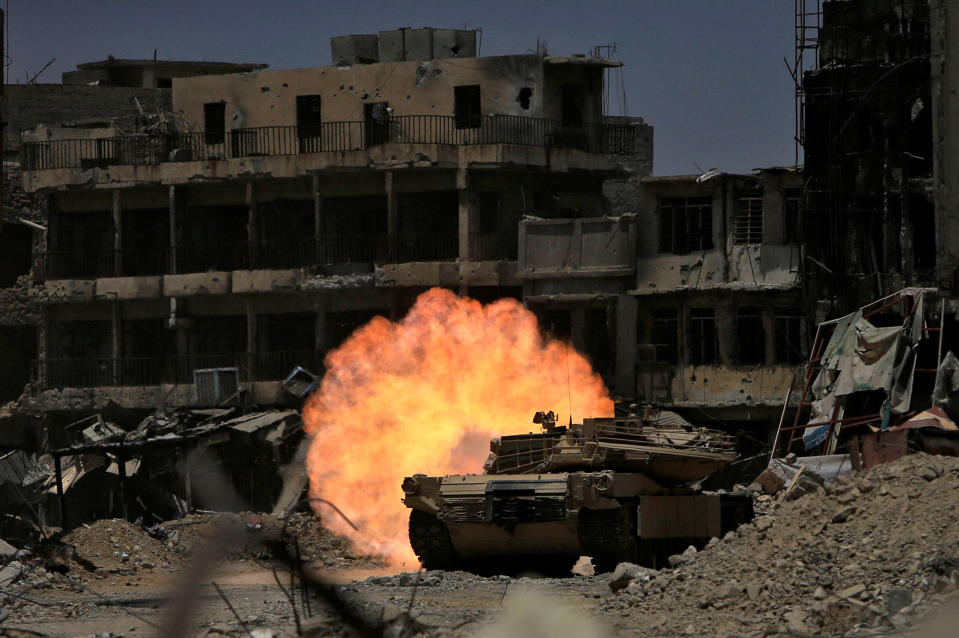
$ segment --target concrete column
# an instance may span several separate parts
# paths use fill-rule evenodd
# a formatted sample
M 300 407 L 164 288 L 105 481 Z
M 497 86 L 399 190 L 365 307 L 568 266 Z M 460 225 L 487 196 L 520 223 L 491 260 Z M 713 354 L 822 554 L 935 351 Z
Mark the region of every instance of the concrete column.
M 169 219 L 169 261 L 167 271 L 172 274 L 177 274 L 177 253 L 178 235 L 177 212 L 180 201 L 177 195 L 177 186 L 168 186 L 168 193 Z
M 636 399 L 636 370 L 638 305 L 637 300 L 629 295 L 622 294 L 617 296 L 616 303 L 616 336 L 614 345 L 615 359 L 615 392 L 626 399 Z
M 959 292 L 959 203 L 959 112 L 959 28 L 959 0 L 929 0 L 930 38 L 931 91 L 933 130 L 933 163 L 937 266 L 937 281 L 942 292 L 954 296 Z
M 324 295 L 318 301 L 316 305 L 315 331 L 314 340 L 314 349 L 319 357 L 325 356 L 328 346 L 326 338 L 326 332 L 328 305 L 327 299 Z
M 246 329 L 247 327 L 246 342 L 247 364 L 251 374 L 251 380 L 258 380 L 256 361 L 256 355 L 260 349 L 257 346 L 257 315 L 253 309 L 251 300 L 248 298 L 244 301 L 246 316 Z
M 391 263 L 396 263 L 399 258 L 399 216 L 397 196 L 394 179 L 394 171 L 389 171 L 385 173 L 385 190 L 387 198 L 387 216 L 388 238 L 388 255 Z
M 313 244 L 316 250 L 316 263 L 322 263 L 325 259 L 325 252 L 321 247 L 327 245 L 324 237 L 327 231 L 326 224 L 324 203 L 324 199 L 319 175 L 313 173 L 312 178 L 312 187 L 314 203 L 314 239 Z
M 59 250 L 60 247 L 58 230 L 60 221 L 57 203 L 54 194 L 47 194 L 43 200 L 46 205 L 47 221 L 46 246 L 46 251 L 49 252 Z M 44 270 L 43 275 L 44 279 L 48 273 L 49 264 L 46 258 L 41 266 Z
M 255 269 L 258 264 L 258 246 L 257 209 L 253 182 L 246 182 L 245 200 L 248 211 L 248 219 L 247 226 L 249 246 L 249 251 L 248 256 L 250 269 Z
M 459 246 L 458 254 L 460 261 L 469 261 L 471 257 L 470 252 L 470 241 L 471 235 L 474 231 L 473 226 L 478 224 L 477 216 L 472 209 L 471 202 L 471 193 L 469 187 L 469 177 L 466 168 L 460 167 L 457 172 L 457 187 L 459 199 L 458 208 L 459 217 L 458 222 Z
M 123 245 L 122 236 L 122 222 L 121 191 L 115 188 L 112 192 L 112 213 L 114 229 L 114 276 L 122 276 L 122 255 L 121 250 Z
M 111 347 L 112 369 L 112 380 L 114 385 L 120 385 L 120 360 L 122 353 L 122 327 L 120 315 L 120 306 L 118 301 L 114 298 L 111 310 Z
M 38 328 L 37 349 L 37 355 L 38 363 L 36 380 L 42 389 L 47 387 L 47 372 L 45 363 L 49 356 L 50 333 L 52 328 L 52 324 L 50 316 L 50 307 L 43 305 L 40 310 L 41 314 Z

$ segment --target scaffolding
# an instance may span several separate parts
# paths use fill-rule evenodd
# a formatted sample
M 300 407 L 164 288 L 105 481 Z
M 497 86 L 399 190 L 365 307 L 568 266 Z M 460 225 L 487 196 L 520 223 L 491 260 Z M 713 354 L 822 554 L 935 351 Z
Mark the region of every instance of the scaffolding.
M 795 0 L 794 36 L 795 46 L 795 56 L 791 71 L 795 87 L 795 104 L 794 108 L 795 124 L 794 140 L 795 144 L 795 165 L 799 165 L 801 149 L 805 139 L 805 100 L 803 76 L 806 71 L 817 68 L 819 63 L 819 35 L 822 19 L 822 0 Z

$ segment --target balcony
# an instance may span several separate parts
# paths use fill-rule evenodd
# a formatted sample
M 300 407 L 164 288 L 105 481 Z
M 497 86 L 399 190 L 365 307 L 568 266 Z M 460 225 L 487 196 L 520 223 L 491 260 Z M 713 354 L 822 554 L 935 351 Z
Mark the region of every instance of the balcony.
M 315 372 L 320 371 L 322 357 L 313 350 L 258 353 L 240 353 L 229 355 L 182 355 L 162 357 L 152 357 L 64 359 L 51 359 L 33 362 L 33 379 L 46 388 L 148 386 L 167 384 L 193 384 L 193 370 L 200 369 L 234 367 L 239 369 L 241 382 L 283 380 L 295 366 L 304 366 Z
M 223 132 L 197 132 L 151 135 L 144 134 L 88 139 L 66 139 L 43 141 L 24 141 L 21 145 L 21 167 L 26 171 L 57 169 L 91 169 L 122 165 L 151 166 L 174 162 L 211 161 L 238 158 L 297 155 L 311 153 L 357 151 L 385 144 L 491 145 L 499 144 L 546 148 L 563 148 L 591 153 L 629 155 L 634 154 L 634 131 L 632 126 L 589 122 L 579 127 L 563 126 L 559 120 L 490 114 L 482 118 L 479 126 L 474 128 L 457 128 L 454 116 L 428 115 L 399 115 L 386 120 L 367 122 L 359 121 L 329 122 L 307 128 L 277 126 L 239 129 Z

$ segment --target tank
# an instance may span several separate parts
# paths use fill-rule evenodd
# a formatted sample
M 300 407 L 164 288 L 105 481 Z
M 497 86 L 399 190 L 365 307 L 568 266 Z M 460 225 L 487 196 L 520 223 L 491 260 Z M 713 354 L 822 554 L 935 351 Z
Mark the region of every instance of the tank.
M 748 493 L 704 492 L 695 484 L 736 459 L 735 439 L 726 433 L 692 425 L 676 413 L 646 408 L 627 417 L 587 418 L 580 424 L 557 425 L 553 412 L 537 412 L 532 421 L 542 427 L 542 432 L 499 437 L 490 442 L 491 453 L 481 474 L 434 476 L 418 474 L 403 479 L 404 504 L 410 508 L 409 536 L 412 548 L 426 569 L 464 569 L 480 572 L 505 572 L 529 569 L 547 573 L 567 573 L 580 556 L 590 556 L 597 572 L 612 570 L 620 562 L 626 561 L 661 568 L 670 554 L 680 553 L 690 545 L 700 546 L 753 518 L 752 502 Z

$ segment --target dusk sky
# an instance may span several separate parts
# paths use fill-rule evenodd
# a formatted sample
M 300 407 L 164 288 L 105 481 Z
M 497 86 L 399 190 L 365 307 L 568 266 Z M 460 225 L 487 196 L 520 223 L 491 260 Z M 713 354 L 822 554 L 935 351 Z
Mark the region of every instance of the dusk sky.
M 337 2 L 278 0 L 185 1 L 101 0 L 83 3 L 71 0 L 0 0 L 8 11 L 9 32 L 7 82 L 24 82 L 55 56 L 56 60 L 37 81 L 59 84 L 61 73 L 82 62 L 105 59 L 109 54 L 125 58 L 152 58 L 155 48 L 160 59 L 262 62 L 275 69 L 329 65 L 331 36 L 374 32 L 400 27 L 482 28 L 482 56 L 534 52 L 538 38 L 547 42 L 551 55 L 587 53 L 592 46 L 616 43 L 630 116 L 640 116 L 655 128 L 654 174 L 694 173 L 712 167 L 743 173 L 757 167 L 790 164 L 794 162 L 793 129 L 794 88 L 783 58 L 793 59 L 793 3 L 786 0 L 640 0 L 630 2 L 504 1 L 388 2 L 384 0 Z M 621 114 L 619 103 L 613 103 L 611 114 Z

